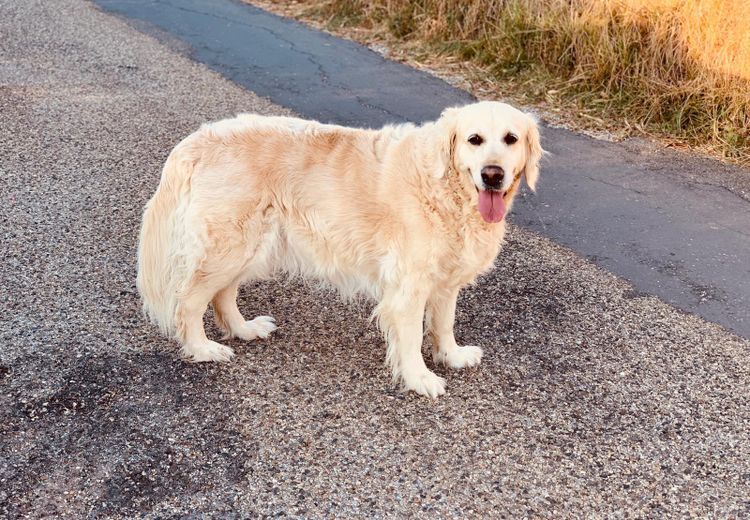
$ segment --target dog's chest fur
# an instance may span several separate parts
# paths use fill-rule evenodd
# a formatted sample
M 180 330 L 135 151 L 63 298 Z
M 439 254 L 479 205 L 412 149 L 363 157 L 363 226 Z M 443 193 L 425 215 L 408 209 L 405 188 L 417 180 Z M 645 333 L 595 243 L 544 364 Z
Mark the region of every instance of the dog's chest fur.
M 491 269 L 500 249 L 505 231 L 505 222 L 493 225 L 493 229 L 479 228 L 469 228 L 464 230 L 463 236 L 458 237 L 450 244 L 445 256 L 441 260 L 441 264 L 437 272 L 440 283 L 449 286 L 455 285 L 462 286 L 473 283 L 477 277 Z
M 484 223 L 476 209 L 476 202 L 469 196 L 473 188 L 458 173 L 448 171 L 445 185 L 437 189 L 432 188 L 425 190 L 428 194 L 427 198 L 433 200 L 430 222 L 433 236 L 440 237 L 441 245 L 434 250 L 440 252 L 435 271 L 440 284 L 451 286 L 463 286 L 474 282 L 477 277 L 491 269 L 500 250 L 505 234 L 505 221 L 495 224 Z

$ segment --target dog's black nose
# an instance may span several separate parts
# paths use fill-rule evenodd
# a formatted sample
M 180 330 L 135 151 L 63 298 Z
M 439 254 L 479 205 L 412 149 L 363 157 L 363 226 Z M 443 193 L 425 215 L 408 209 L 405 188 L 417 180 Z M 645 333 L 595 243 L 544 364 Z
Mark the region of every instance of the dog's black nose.
M 504 176 L 504 170 L 499 166 L 493 165 L 489 165 L 482 168 L 481 173 L 481 177 L 486 187 L 490 189 L 499 189 L 502 185 L 503 180 Z

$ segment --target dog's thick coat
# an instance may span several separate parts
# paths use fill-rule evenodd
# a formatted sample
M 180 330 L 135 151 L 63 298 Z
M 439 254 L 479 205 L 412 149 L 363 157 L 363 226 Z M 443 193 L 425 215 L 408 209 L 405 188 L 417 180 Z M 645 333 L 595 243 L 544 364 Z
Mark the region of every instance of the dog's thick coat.
M 262 316 L 246 322 L 235 302 L 239 284 L 283 272 L 328 281 L 346 295 L 362 293 L 378 301 L 374 313 L 387 341 L 386 361 L 404 387 L 432 397 L 444 393 L 445 382 L 426 367 L 421 352 L 424 322 L 432 339 L 434 360 L 454 368 L 477 365 L 483 353 L 479 347 L 458 347 L 452 332 L 458 290 L 493 265 L 505 233 L 504 213 L 510 206 L 523 173 L 533 189 L 542 152 L 534 119 L 502 103 L 485 102 L 446 110 L 438 121 L 417 127 L 408 124 L 375 130 L 352 129 L 293 118 L 244 115 L 204 126 L 177 145 L 166 161 L 158 189 L 146 206 L 140 237 L 137 284 L 147 314 L 166 333 L 181 341 L 181 354 L 193 361 L 226 361 L 234 355 L 232 349 L 206 338 L 202 317 L 211 301 L 218 323 L 228 334 L 249 340 L 266 336 L 276 328 L 271 317 Z M 503 172 L 502 181 L 485 176 L 484 171 Z

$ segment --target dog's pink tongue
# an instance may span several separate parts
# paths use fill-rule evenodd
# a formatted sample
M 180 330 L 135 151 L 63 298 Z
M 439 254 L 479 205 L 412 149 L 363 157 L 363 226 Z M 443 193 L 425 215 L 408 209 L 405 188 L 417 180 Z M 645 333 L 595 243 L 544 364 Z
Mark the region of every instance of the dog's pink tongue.
M 478 208 L 480 213 L 486 222 L 495 223 L 501 221 L 505 213 L 505 204 L 502 195 L 499 191 L 479 190 L 479 199 Z

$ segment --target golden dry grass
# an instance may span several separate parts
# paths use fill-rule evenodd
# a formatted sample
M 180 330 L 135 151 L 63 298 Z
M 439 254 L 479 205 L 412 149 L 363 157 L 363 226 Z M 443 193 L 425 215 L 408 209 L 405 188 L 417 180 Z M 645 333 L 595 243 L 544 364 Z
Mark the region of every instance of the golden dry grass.
M 320 0 L 274 0 L 276 6 L 300 5 L 305 16 L 322 20 L 329 28 L 356 27 L 391 41 L 405 42 L 443 57 L 467 61 L 498 80 L 524 86 L 531 101 L 549 100 L 551 96 L 606 126 L 618 121 L 625 130 L 638 130 L 702 147 L 733 161 L 750 164 L 750 16 L 750 0 Z

